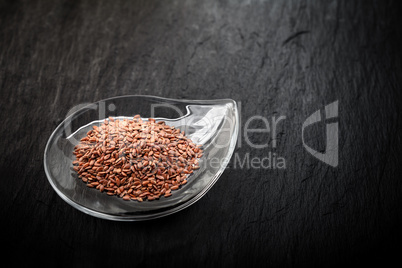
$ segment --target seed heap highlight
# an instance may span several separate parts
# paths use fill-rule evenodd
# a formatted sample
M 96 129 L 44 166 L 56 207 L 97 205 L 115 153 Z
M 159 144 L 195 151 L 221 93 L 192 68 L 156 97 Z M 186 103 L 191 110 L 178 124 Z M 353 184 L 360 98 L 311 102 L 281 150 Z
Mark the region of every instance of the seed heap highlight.
M 93 127 L 74 149 L 75 160 L 73 169 L 77 172 L 78 176 L 88 187 L 95 188 L 112 196 L 118 196 L 126 200 L 149 201 L 172 195 L 172 191 L 179 189 L 181 185 L 186 184 L 188 177 L 194 170 L 199 169 L 199 159 L 203 154 L 202 149 L 188 138 L 180 130 L 168 125 L 163 121 L 156 122 L 153 118 L 144 121 L 137 114 L 132 120 L 126 119 L 115 119 L 111 117 L 105 119 L 101 125 Z

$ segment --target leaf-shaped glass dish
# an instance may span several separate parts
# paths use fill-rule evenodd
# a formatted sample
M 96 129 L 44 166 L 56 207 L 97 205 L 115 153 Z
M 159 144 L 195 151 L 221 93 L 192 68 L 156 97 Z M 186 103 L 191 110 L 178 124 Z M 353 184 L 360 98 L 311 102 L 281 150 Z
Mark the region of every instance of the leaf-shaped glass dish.
M 54 131 L 47 142 L 44 155 L 44 168 L 49 182 L 60 197 L 75 208 L 93 216 L 110 220 L 129 221 L 147 220 L 168 215 L 184 209 L 199 200 L 216 182 L 226 167 L 233 153 L 237 140 L 239 128 L 239 117 L 236 102 L 230 99 L 212 100 L 177 100 L 152 96 L 134 95 L 111 98 L 87 105 L 70 114 Z M 109 117 L 120 119 L 132 119 L 135 114 L 140 114 L 143 119 L 154 118 L 158 121 L 163 120 L 166 124 L 185 131 L 186 136 L 196 143 L 202 145 L 203 155 L 199 163 L 200 168 L 189 175 L 187 184 L 181 186 L 178 190 L 172 191 L 172 196 L 167 198 L 162 197 L 157 200 L 140 202 L 134 200 L 126 201 L 116 196 L 109 196 L 105 193 L 93 188 L 89 188 L 76 174 L 72 168 L 75 157 L 73 153 L 74 148 L 92 127 L 99 124 Z

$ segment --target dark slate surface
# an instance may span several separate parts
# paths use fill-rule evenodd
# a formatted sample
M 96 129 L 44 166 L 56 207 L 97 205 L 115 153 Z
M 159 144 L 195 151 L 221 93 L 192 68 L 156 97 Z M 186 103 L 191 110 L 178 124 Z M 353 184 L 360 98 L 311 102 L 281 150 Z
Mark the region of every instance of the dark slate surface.
M 228 266 L 248 264 L 252 266 L 306 266 L 380 263 L 399 258 L 402 222 L 401 137 L 401 45 L 400 10 L 395 1 L 249 1 L 0 1 L 0 118 L 1 126 L 0 161 L 1 165 L 0 214 L 2 225 L 3 261 L 12 257 L 13 263 L 89 266 L 118 264 L 128 266 Z M 231 98 L 239 102 L 241 109 L 241 138 L 228 168 L 214 187 L 196 204 L 172 216 L 145 222 L 116 222 L 99 219 L 85 214 L 68 205 L 57 195 L 48 182 L 43 169 L 43 153 L 47 139 L 73 106 L 124 94 L 146 94 L 183 99 L 208 99 Z M 309 115 L 337 99 L 339 103 L 339 165 L 335 168 L 319 161 L 303 149 L 301 126 Z M 243 130 L 246 121 L 254 115 L 270 117 L 287 116 L 278 127 L 276 150 L 272 146 L 269 133 L 248 133 L 249 142 L 260 144 L 269 143 L 268 148 L 258 149 L 248 145 Z M 268 157 L 269 151 L 286 159 L 286 169 L 240 167 L 236 159 Z M 321 151 L 325 149 L 325 124 L 318 124 L 305 132 L 308 145 Z M 254 120 L 249 127 L 263 128 L 263 121 Z

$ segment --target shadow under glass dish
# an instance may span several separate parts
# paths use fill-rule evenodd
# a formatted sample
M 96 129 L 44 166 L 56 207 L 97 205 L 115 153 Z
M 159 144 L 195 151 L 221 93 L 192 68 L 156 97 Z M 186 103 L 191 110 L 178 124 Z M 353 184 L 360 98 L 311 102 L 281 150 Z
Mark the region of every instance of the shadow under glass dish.
M 72 206 L 84 212 L 96 217 L 113 220 L 130 221 L 153 219 L 171 214 L 189 206 L 201 198 L 215 183 L 223 172 L 233 153 L 237 139 L 239 127 L 239 117 L 236 102 L 230 99 L 214 100 L 178 100 L 149 96 L 141 96 L 131 95 L 112 98 L 96 102 L 76 111 L 64 120 L 52 133 L 45 148 L 44 161 L 45 172 L 50 183 L 59 196 Z M 172 192 L 172 196 L 167 198 L 161 197 L 157 200 L 140 202 L 132 200 L 126 201 L 116 196 L 109 196 L 96 189 L 87 187 L 72 169 L 75 158 L 73 154 L 74 148 L 79 142 L 94 125 L 100 125 L 105 118 L 112 117 L 119 119 L 132 119 L 135 114 L 140 114 L 143 119 L 154 118 L 158 121 L 163 120 L 169 125 L 184 131 L 187 137 L 197 144 L 201 144 L 204 152 L 199 164 L 200 168 L 188 177 L 188 182 L 179 189 Z

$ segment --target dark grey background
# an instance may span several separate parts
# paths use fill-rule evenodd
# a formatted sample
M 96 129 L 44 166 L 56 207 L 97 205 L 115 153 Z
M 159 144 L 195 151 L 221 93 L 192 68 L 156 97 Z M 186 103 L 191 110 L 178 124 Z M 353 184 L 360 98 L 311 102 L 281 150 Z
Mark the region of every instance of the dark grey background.
M 401 45 L 400 8 L 395 1 L 248 1 L 0 1 L 0 161 L 1 165 L 0 210 L 4 261 L 12 257 L 13 263 L 68 265 L 183 266 L 292 266 L 384 263 L 397 258 L 400 251 L 402 214 L 401 147 Z M 87 215 L 66 204 L 54 191 L 48 182 L 43 169 L 43 153 L 47 139 L 73 106 L 124 94 L 147 94 L 180 99 L 208 99 L 231 98 L 240 103 L 242 127 L 251 116 L 286 116 L 277 133 L 278 145 L 274 150 L 268 133 L 250 133 L 250 141 L 269 144 L 269 148 L 257 149 L 247 145 L 243 131 L 234 155 L 242 159 L 247 156 L 262 158 L 273 152 L 286 159 L 286 170 L 240 168 L 234 157 L 217 184 L 196 204 L 176 214 L 152 221 L 127 223 L 102 220 Z M 339 166 L 334 168 L 319 161 L 302 148 L 301 126 L 309 115 L 335 100 L 339 100 Z M 325 149 L 325 123 L 306 129 L 307 144 L 321 151 Z M 262 121 L 255 120 L 249 127 L 262 128 Z

